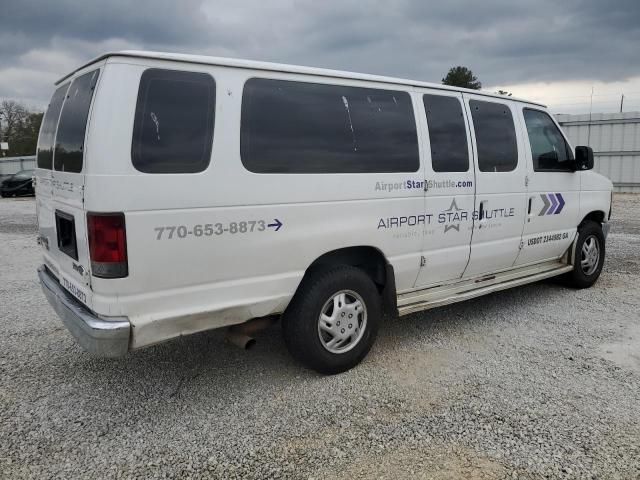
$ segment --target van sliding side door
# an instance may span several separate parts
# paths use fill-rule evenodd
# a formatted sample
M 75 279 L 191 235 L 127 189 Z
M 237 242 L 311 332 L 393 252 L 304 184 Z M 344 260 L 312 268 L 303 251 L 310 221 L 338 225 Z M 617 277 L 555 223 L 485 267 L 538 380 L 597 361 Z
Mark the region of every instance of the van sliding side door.
M 526 214 L 526 192 L 525 181 L 527 173 L 523 142 L 515 121 L 518 114 L 515 103 L 508 100 L 464 93 L 464 97 L 471 129 L 472 139 L 476 160 L 476 194 L 470 260 L 463 277 L 471 277 L 511 269 L 522 247 L 522 232 Z
M 422 265 L 416 283 L 416 287 L 427 287 L 461 278 L 469 260 L 473 220 L 475 181 L 471 138 L 467 124 L 462 95 L 458 92 L 430 89 L 419 89 L 420 99 L 418 110 L 423 134 L 422 144 L 425 178 L 425 224 L 423 232 Z

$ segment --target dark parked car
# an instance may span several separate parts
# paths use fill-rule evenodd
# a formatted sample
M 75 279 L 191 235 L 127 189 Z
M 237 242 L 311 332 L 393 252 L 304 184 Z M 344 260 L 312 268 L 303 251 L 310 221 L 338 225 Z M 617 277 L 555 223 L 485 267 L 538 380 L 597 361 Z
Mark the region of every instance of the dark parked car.
M 0 195 L 3 197 L 22 195 L 34 195 L 35 191 L 34 190 L 32 178 L 34 174 L 34 170 L 23 170 L 5 179 L 0 185 Z

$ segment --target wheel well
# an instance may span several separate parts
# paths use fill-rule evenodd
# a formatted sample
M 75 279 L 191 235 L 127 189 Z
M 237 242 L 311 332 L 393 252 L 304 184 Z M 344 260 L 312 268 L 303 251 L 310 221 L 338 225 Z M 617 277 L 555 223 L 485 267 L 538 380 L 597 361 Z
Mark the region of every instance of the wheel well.
M 384 287 L 386 281 L 385 268 L 387 264 L 386 258 L 378 249 L 368 246 L 359 246 L 340 249 L 325 253 L 314 261 L 307 270 L 307 272 L 318 267 L 333 265 L 348 265 L 360 268 L 366 272 L 378 287 Z
M 375 284 L 381 294 L 383 303 L 384 315 L 397 316 L 396 291 L 395 278 L 393 266 L 389 263 L 383 253 L 376 248 L 369 246 L 354 246 L 331 251 L 324 254 L 316 259 L 305 272 L 305 277 L 315 270 L 325 267 L 339 265 L 347 265 L 359 268 L 366 272 Z
M 587 221 L 593 221 L 597 222 L 601 224 L 604 222 L 605 217 L 605 213 L 602 211 L 593 211 L 586 215 L 580 224 L 581 225 L 585 223 Z

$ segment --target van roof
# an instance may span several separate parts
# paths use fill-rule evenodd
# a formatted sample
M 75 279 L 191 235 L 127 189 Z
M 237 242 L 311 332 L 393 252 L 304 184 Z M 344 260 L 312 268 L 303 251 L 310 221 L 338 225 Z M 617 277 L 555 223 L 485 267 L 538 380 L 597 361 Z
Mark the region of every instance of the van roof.
M 94 63 L 112 57 L 126 57 L 209 65 L 291 73 L 359 80 L 436 89 L 463 92 L 515 101 L 547 107 L 543 104 L 514 97 L 507 97 L 494 93 L 413 80 L 376 75 L 303 66 L 221 57 L 149 51 L 126 50 L 115 52 L 107 52 L 84 64 L 58 80 L 56 85 L 71 77 L 77 72 Z

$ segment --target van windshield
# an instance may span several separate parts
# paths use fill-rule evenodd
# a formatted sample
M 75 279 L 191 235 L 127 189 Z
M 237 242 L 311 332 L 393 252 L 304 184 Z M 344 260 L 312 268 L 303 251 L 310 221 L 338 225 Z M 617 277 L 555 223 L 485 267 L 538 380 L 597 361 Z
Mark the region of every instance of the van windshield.
M 85 134 L 90 106 L 98 76 L 99 70 L 95 70 L 80 76 L 73 81 L 68 90 L 58 125 L 54 158 L 54 170 L 77 173 L 82 171 Z

